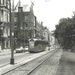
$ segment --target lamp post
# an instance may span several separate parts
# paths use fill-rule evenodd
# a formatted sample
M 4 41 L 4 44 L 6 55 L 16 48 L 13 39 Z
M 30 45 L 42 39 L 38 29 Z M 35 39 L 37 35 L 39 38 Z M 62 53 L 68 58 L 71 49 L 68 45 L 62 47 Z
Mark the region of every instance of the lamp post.
M 25 24 L 24 26 L 24 50 L 25 48 Z
M 11 55 L 10 64 L 14 64 L 14 0 L 12 0 L 12 15 L 10 28 L 10 37 L 11 43 L 10 41 L 11 47 Z

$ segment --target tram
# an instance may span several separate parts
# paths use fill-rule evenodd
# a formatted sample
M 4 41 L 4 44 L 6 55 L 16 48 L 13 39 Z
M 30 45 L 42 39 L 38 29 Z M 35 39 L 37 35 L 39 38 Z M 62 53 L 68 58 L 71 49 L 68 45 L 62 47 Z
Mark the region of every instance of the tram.
M 47 46 L 49 45 L 48 41 L 38 40 L 30 40 L 29 43 L 29 52 L 31 53 L 35 53 L 45 51 Z

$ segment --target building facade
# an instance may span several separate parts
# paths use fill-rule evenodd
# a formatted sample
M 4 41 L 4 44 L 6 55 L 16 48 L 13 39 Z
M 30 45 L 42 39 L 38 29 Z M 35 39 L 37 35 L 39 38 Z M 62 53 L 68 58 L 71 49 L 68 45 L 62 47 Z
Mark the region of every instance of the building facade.
M 43 31 L 43 35 L 44 39 L 43 40 L 51 42 L 50 41 L 50 31 L 46 28 L 48 27 L 44 27 Z
M 36 39 L 34 38 L 39 39 L 43 39 L 43 27 L 44 29 L 43 24 L 42 22 L 38 22 L 37 19 L 37 18 L 34 14 L 33 10 L 33 6 L 31 5 L 32 6 L 24 5 L 22 7 L 18 7 L 18 9 L 16 12 L 15 10 L 14 17 L 15 31 L 15 43 L 16 45 L 14 46 L 19 47 L 17 46 L 21 47 L 20 46 L 26 47 L 24 46 L 28 45 L 29 38 L 30 39 Z
M 36 21 L 36 28 L 35 26 L 36 30 L 35 32 L 37 32 L 35 34 L 37 39 L 43 39 L 44 38 L 43 35 L 43 31 L 44 25 L 43 27 L 43 22 L 41 22 L 37 21 L 37 18 Z
M 44 29 L 43 22 L 41 22 L 37 21 L 37 18 L 34 14 L 33 10 L 33 6 L 32 3 L 29 7 L 29 5 L 23 5 L 21 8 L 19 5 L 18 10 L 17 9 L 14 13 L 14 23 L 15 31 L 14 29 L 15 37 L 15 41 L 14 39 L 15 43 L 15 49 L 17 47 L 24 46 L 22 47 L 28 46 L 28 41 L 31 39 L 38 39 L 47 40 L 48 42 L 49 38 L 49 37 L 48 33 L 46 37 L 46 34 L 44 37 L 43 33 L 44 34 L 43 32 L 45 31 L 46 33 L 46 29 Z M 12 19 L 12 14 L 11 17 Z
M 29 9 L 27 5 L 25 5 L 21 7 L 18 7 L 18 11 L 16 12 L 14 12 L 14 19 L 15 33 L 15 43 L 16 45 L 14 46 L 18 47 L 23 46 L 24 48 L 27 44 L 28 46 L 28 40 L 34 37 L 35 35 L 34 36 L 35 31 L 34 33 L 35 19 L 35 17 L 33 11 L 32 6 L 29 7 Z M 27 9 L 27 10 L 26 11 L 26 9 Z M 12 19 L 12 16 L 11 17 Z
M 10 48 L 10 7 L 11 3 L 10 0 L 0 0 L 0 29 L 2 29 L 2 37 L 0 38 L 2 38 L 0 42 L 2 43 L 0 44 L 3 50 L 5 48 Z

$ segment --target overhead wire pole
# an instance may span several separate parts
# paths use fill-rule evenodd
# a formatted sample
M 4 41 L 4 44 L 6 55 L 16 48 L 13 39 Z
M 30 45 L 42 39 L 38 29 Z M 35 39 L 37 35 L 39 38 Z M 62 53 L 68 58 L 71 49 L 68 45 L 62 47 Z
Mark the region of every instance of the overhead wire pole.
M 11 43 L 10 41 L 11 45 L 11 55 L 10 64 L 14 64 L 14 0 L 12 0 L 12 15 L 10 28 L 10 37 Z

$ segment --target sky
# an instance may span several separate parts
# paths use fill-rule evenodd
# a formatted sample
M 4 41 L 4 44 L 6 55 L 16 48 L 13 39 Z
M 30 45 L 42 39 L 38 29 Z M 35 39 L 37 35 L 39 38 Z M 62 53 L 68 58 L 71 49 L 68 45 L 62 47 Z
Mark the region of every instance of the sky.
M 55 25 L 58 24 L 59 20 L 62 18 L 72 17 L 73 13 L 74 10 L 75 12 L 75 0 L 32 0 L 33 1 L 34 3 L 34 13 L 37 17 L 39 21 L 42 21 L 44 26 L 47 26 L 48 29 L 52 31 L 53 30 L 55 30 Z M 31 2 L 30 3 L 31 0 L 26 0 L 21 0 L 21 5 L 30 4 Z M 15 6 L 19 0 L 14 0 Z

